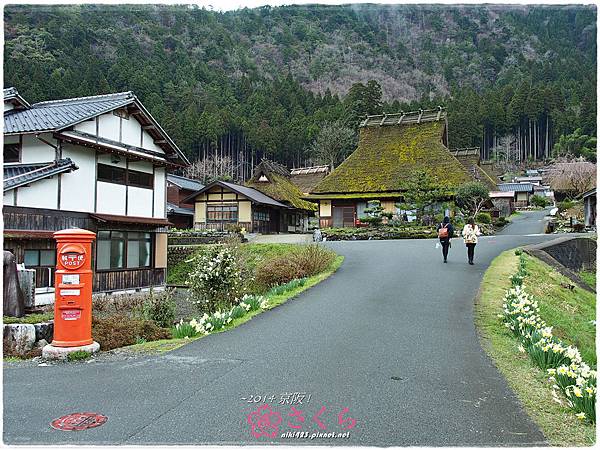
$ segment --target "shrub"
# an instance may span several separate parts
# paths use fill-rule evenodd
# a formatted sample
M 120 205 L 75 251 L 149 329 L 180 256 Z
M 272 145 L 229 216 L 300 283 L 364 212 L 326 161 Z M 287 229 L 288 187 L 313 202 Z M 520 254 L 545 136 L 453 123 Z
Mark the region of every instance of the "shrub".
M 550 202 L 549 201 L 546 197 L 539 195 L 535 195 L 531 197 L 530 202 L 533 206 L 535 206 L 544 208 L 548 206 Z
M 504 217 L 499 217 L 493 222 L 496 227 L 502 227 L 509 223 L 509 221 Z
M 566 201 L 559 202 L 557 205 L 558 208 L 560 212 L 566 211 L 574 206 L 575 206 L 576 202 L 568 200 L 564 200 Z
M 294 279 L 305 277 L 305 273 L 294 256 L 285 256 L 267 260 L 257 265 L 255 279 L 258 286 L 263 289 L 267 289 L 277 285 L 284 284 Z
M 475 217 L 475 221 L 479 223 L 488 224 L 492 223 L 492 218 L 490 213 L 484 212 L 480 212 L 482 213 L 478 213 Z
M 227 309 L 234 303 L 242 288 L 240 270 L 232 249 L 227 246 L 214 246 L 196 257 L 193 262 L 195 266 L 189 276 L 190 293 L 192 298 L 201 311 L 215 311 L 221 309 Z
M 303 276 L 311 276 L 322 272 L 328 268 L 333 262 L 335 260 L 336 254 L 332 251 L 318 244 L 313 244 L 302 247 L 301 249 L 294 257 L 296 261 L 305 275 Z
M 171 337 L 171 333 L 169 329 L 161 328 L 153 321 L 149 320 L 135 319 L 123 314 L 117 314 L 106 317 L 99 317 L 95 314 L 92 320 L 92 333 L 93 337 L 100 345 L 102 350 L 109 350 L 135 344 L 139 338 L 148 341 L 152 341 L 162 339 L 167 339 Z
M 140 310 L 142 319 L 154 321 L 158 326 L 165 328 L 169 328 L 172 326 L 175 319 L 176 304 L 173 298 L 174 289 L 170 289 L 157 293 L 152 288 L 146 298 L 145 298 Z

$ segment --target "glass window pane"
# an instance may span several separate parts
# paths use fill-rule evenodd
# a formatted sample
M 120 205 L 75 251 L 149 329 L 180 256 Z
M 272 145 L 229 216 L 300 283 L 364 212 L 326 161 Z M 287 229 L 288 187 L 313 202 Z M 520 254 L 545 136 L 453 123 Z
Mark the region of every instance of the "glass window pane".
M 150 267 L 151 247 L 151 241 L 139 241 L 139 267 Z
M 110 258 L 110 268 L 123 268 L 124 264 L 123 260 L 124 254 L 124 240 L 117 240 L 113 238 L 110 243 L 111 243 Z
M 107 240 L 97 241 L 97 269 L 100 270 L 106 269 L 110 269 L 110 258 L 111 242 Z
M 135 240 L 129 240 L 127 247 L 127 267 L 132 268 L 139 267 L 140 255 L 140 248 L 139 241 Z
M 43 266 L 55 266 L 55 250 L 41 250 L 40 253 L 40 265 Z
M 125 237 L 125 233 L 123 232 L 116 231 L 112 231 L 111 238 L 113 240 L 117 239 L 115 240 L 124 239 Z
M 40 266 L 39 265 L 39 251 L 37 250 L 25 250 L 24 259 L 24 263 L 26 267 Z
M 140 238 L 140 233 L 136 232 L 128 232 L 127 235 L 127 239 L 130 240 L 136 240 Z
M 99 240 L 103 239 L 105 240 L 109 240 L 110 238 L 110 231 L 99 231 L 97 235 L 97 239 Z

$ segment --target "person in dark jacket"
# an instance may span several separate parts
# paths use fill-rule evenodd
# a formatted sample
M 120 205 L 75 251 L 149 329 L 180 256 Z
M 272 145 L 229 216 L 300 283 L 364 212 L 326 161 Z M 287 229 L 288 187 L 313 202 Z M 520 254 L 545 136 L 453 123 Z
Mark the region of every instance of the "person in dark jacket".
M 444 263 L 447 263 L 448 252 L 451 245 L 451 239 L 454 235 L 454 228 L 450 222 L 450 218 L 448 216 L 444 217 L 444 218 L 442 223 L 437 226 L 437 230 L 440 242 L 442 248 L 443 260 Z M 447 231 L 442 231 L 445 229 Z

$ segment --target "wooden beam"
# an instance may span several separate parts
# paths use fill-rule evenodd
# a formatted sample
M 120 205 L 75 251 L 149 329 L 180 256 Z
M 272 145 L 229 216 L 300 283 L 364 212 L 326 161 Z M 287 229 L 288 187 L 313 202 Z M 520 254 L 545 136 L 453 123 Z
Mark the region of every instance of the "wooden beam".
M 143 125 L 142 128 L 144 130 L 154 129 L 155 127 L 155 125 L 151 124 L 149 125 Z
M 158 145 L 162 144 L 166 144 L 168 142 L 165 140 L 155 140 L 154 143 Z
M 397 123 L 397 125 L 400 125 L 405 117 L 406 114 L 403 111 L 402 114 Z
M 383 126 L 387 117 L 387 114 L 383 114 L 383 117 L 379 125 L 382 126 Z
M 421 119 L 423 115 L 424 111 L 424 110 L 421 109 L 419 115 L 417 122 L 418 124 L 421 123 Z

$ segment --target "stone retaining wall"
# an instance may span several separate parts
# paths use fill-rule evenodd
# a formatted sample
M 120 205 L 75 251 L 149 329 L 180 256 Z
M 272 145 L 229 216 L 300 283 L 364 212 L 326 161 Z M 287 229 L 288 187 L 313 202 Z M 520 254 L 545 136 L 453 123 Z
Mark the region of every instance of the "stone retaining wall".
M 3 347 L 5 355 L 18 355 L 23 356 L 30 352 L 36 348 L 41 348 L 52 341 L 53 337 L 53 321 L 49 321 L 35 324 L 4 324 L 3 329 Z

